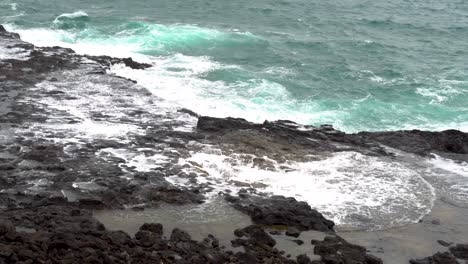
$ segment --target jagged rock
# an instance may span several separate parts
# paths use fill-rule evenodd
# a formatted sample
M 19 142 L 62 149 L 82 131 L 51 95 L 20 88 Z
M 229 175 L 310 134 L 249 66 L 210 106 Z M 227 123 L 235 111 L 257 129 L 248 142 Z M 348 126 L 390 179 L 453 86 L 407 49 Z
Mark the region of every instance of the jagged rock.
M 339 264 L 339 263 L 348 264 L 354 263 L 369 264 L 383 264 L 382 260 L 372 255 L 367 254 L 364 247 L 352 244 L 349 243 L 342 238 L 338 236 L 328 236 L 322 241 L 313 240 L 311 243 L 315 245 L 314 250 L 314 254 L 321 256 L 322 263 Z
M 468 244 L 456 244 L 458 245 L 449 248 L 450 252 L 456 257 L 460 259 L 468 260 Z
M 307 203 L 298 201 L 293 198 L 288 198 L 281 196 L 264 197 L 248 196 L 232 199 L 232 196 L 227 195 L 227 200 L 232 203 L 235 208 L 251 216 L 252 220 L 257 224 L 272 225 L 282 225 L 295 228 L 299 230 L 313 230 L 329 232 L 333 232 L 334 223 L 331 221 L 324 218 L 322 214 L 310 207 Z M 298 235 L 298 231 L 293 231 L 294 235 Z
M 158 187 L 151 191 L 150 195 L 150 200 L 157 201 L 162 201 L 173 204 L 201 203 L 204 201 L 204 197 L 200 194 L 190 190 L 186 190 L 175 188 Z
M 374 140 L 382 144 L 408 152 L 423 155 L 428 155 L 432 152 L 437 151 L 449 153 L 464 154 L 468 154 L 468 133 L 455 130 L 448 130 L 440 132 L 434 132 L 415 130 L 409 131 L 381 132 L 369 133 L 371 132 L 362 132 L 357 134 L 357 135 L 366 139 Z
M 459 263 L 453 255 L 448 252 L 442 253 L 439 252 L 433 255 L 433 256 L 421 259 L 411 259 L 410 262 L 412 264 L 459 264 Z
M 289 227 L 285 233 L 288 236 L 297 237 L 295 238 L 299 237 L 299 236 L 301 232 L 297 228 L 293 227 Z
M 247 237 L 247 239 L 242 241 L 240 244 L 245 245 L 245 243 L 247 243 L 251 245 L 261 245 L 259 246 L 266 245 L 270 247 L 271 247 L 275 246 L 276 242 L 273 238 L 271 238 L 261 227 L 254 225 L 252 225 L 245 228 L 235 230 L 235 235 L 239 237 Z M 236 241 L 240 241 L 242 240 L 238 240 Z
M 304 241 L 300 240 L 291 240 L 294 242 L 299 245 L 303 245 L 304 243 Z
M 304 254 L 302 254 L 297 256 L 297 263 L 300 264 L 308 264 L 312 263 L 311 259 L 306 255 Z
M 187 232 L 177 228 L 173 229 L 171 234 L 170 239 L 174 241 L 190 241 L 191 239 L 191 237 Z
M 148 231 L 161 236 L 163 235 L 163 228 L 162 224 L 158 223 L 145 223 L 140 227 L 140 231 Z
M 451 246 L 453 243 L 450 243 L 443 240 L 437 240 L 437 242 L 441 245 L 445 247 Z

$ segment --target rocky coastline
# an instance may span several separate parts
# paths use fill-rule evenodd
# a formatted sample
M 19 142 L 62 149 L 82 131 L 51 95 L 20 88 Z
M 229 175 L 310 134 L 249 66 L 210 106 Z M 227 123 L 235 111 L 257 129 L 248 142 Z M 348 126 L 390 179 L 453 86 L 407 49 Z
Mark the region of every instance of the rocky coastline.
M 335 223 L 309 205 L 294 198 L 263 193 L 254 183 L 234 182 L 238 192 L 221 191 L 217 194 L 240 212 L 249 215 L 254 225 L 233 231 L 232 246 L 235 250 L 220 245 L 218 239 L 211 235 L 201 241 L 193 240 L 190 234 L 176 227 L 170 234 L 165 234 L 160 223 L 145 223 L 133 237 L 124 232 L 109 230 L 92 216 L 94 210 L 122 209 L 140 211 L 166 203 L 178 205 L 205 203 L 216 189 L 211 181 L 202 181 L 199 175 L 208 174 L 197 162 L 180 163 L 203 146 L 216 146 L 223 154 L 242 153 L 256 166 L 265 170 L 274 170 L 273 162 L 304 161 L 349 150 L 371 157 L 391 157 L 395 155 L 390 148 L 423 157 L 435 155 L 459 162 L 468 162 L 468 133 L 452 130 L 438 132 L 414 131 L 343 133 L 328 125 L 318 127 L 304 126 L 285 120 L 255 124 L 242 119 L 199 116 L 190 109 L 166 107 L 164 102 L 131 80 L 111 74 L 107 71 L 112 64 L 122 64 L 134 69 L 144 69 L 151 66 L 130 59 L 80 55 L 71 50 L 59 47 L 36 47 L 0 26 L 0 263 L 302 263 L 383 263 L 381 259 L 369 253 L 364 247 L 347 242 L 335 233 Z M 324 240 L 296 241 L 313 245 L 313 251 L 293 257 L 275 247 L 276 243 L 270 232 L 279 232 L 296 239 L 301 232 L 311 230 L 324 232 Z M 460 263 L 468 259 L 468 244 L 448 245 L 448 250 L 423 259 L 414 259 L 409 263 Z M 154 168 L 139 171 L 136 167 L 139 155 L 148 156 L 160 155 L 164 161 Z M 95 131 L 104 136 L 94 136 Z M 148 103 L 152 108 L 143 108 Z

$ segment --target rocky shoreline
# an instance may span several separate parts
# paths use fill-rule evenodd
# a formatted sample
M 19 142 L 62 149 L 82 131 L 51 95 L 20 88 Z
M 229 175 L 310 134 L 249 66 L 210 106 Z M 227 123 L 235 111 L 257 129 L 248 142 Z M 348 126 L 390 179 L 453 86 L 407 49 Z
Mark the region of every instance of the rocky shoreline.
M 289 160 L 305 162 L 342 152 L 351 151 L 370 157 L 395 157 L 388 147 L 423 157 L 434 155 L 460 162 L 468 162 L 468 133 L 452 130 L 438 132 L 410 131 L 346 134 L 328 125 L 318 127 L 304 126 L 285 120 L 257 124 L 234 118 L 216 118 L 200 116 L 188 109 L 170 107 L 133 81 L 107 73 L 112 64 L 123 64 L 134 69 L 144 69 L 151 66 L 128 59 L 79 55 L 72 50 L 58 47 L 43 48 L 21 41 L 18 34 L 8 32 L 0 25 L 0 263 L 178 263 L 383 263 L 380 259 L 369 254 L 364 247 L 351 244 L 335 234 L 334 223 L 309 205 L 294 198 L 267 194 L 260 189 L 261 183 L 231 182 L 236 191 L 220 189 L 201 164 L 188 160 L 191 154 L 209 146 L 214 146 L 224 155 L 242 154 L 241 158 L 264 170 L 275 170 L 275 166 Z M 163 235 L 161 224 L 152 223 L 144 224 L 133 238 L 121 231 L 109 231 L 93 217 L 92 210 L 114 209 L 143 210 L 157 207 L 164 203 L 177 204 L 202 204 L 214 194 L 221 196 L 236 209 L 250 216 L 255 225 L 235 230 L 232 246 L 243 249 L 236 252 L 222 247 L 213 235 L 202 241 L 194 241 L 186 231 L 175 228 L 168 238 Z M 300 255 L 295 259 L 275 248 L 276 241 L 265 230 L 280 226 L 288 236 L 297 237 L 302 231 L 315 230 L 328 234 L 323 241 L 300 241 L 316 246 L 309 255 Z M 448 251 L 410 263 L 456 263 L 467 259 L 468 245 L 452 245 Z M 312 261 L 310 254 L 319 257 Z M 295 168 L 281 168 L 286 171 Z

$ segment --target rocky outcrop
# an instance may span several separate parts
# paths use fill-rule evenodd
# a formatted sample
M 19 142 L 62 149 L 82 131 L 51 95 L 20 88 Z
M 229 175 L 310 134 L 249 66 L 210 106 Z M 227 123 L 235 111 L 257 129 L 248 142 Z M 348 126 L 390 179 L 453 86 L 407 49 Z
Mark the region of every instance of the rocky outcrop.
M 207 133 L 207 138 L 220 144 L 229 144 L 229 148 L 236 142 L 236 147 L 245 152 L 252 152 L 261 154 L 277 160 L 281 160 L 280 156 L 285 156 L 294 160 L 301 160 L 300 155 L 345 151 L 356 151 L 368 155 L 392 155 L 383 146 L 387 146 L 407 152 L 429 157 L 430 153 L 439 153 L 450 158 L 468 161 L 468 133 L 455 130 L 449 130 L 438 132 L 421 131 L 417 130 L 405 131 L 375 132 L 362 132 L 355 134 L 346 134 L 327 125 L 318 127 L 308 126 L 302 126 L 291 121 L 283 120 L 272 122 L 266 121 L 262 124 L 252 123 L 240 118 L 216 118 L 203 116 L 198 119 L 197 130 Z M 282 155 L 274 155 L 270 153 L 277 153 Z
M 450 252 L 457 258 L 459 259 L 468 260 L 468 244 L 456 244 L 458 245 L 449 248 Z
M 426 156 L 433 152 L 440 153 L 455 154 L 464 155 L 468 154 L 468 134 L 457 130 L 449 130 L 438 132 L 434 132 L 415 130 L 409 131 L 379 132 L 369 133 L 371 132 L 362 132 L 357 134 L 358 137 L 362 137 L 366 140 L 372 140 L 388 146 L 408 152 Z
M 254 225 L 235 230 L 234 234 L 237 238 L 232 241 L 232 247 L 243 247 L 243 249 L 235 253 L 224 248 L 214 236 L 210 235 L 200 242 L 193 240 L 189 234 L 183 230 L 177 228 L 173 229 L 168 239 L 164 236 L 163 225 L 156 223 L 147 223 L 142 225 L 133 238 L 121 231 L 109 231 L 100 223 L 92 218 L 91 212 L 61 200 L 48 200 L 32 208 L 27 208 L 2 211 L 0 221 L 0 263 L 75 263 L 79 262 L 90 263 L 253 263 L 310 263 L 310 259 L 304 255 L 298 256 L 296 260 L 290 259 L 285 253 L 275 248 L 276 242 L 262 227 Z M 346 244 L 345 246 L 333 245 L 336 249 L 345 252 L 343 258 L 347 261 L 360 260 L 356 249 Z M 356 262 L 342 262 L 346 263 L 358 263 Z M 346 252 L 351 250 L 353 254 Z
M 293 227 L 299 229 L 296 231 L 313 230 L 328 232 L 334 232 L 333 230 L 334 222 L 325 218 L 321 213 L 311 208 L 306 202 L 300 202 L 293 198 L 289 198 L 282 196 L 260 197 L 262 196 L 248 195 L 244 194 L 239 197 L 226 196 L 226 200 L 230 202 L 237 209 L 249 215 L 256 224 L 277 226 Z M 297 233 L 298 232 L 294 232 L 296 237 Z
M 3 222 L 0 225 L 0 263 L 107 263 L 225 263 L 230 261 L 234 263 L 240 263 L 232 252 L 224 252 L 210 245 L 190 240 L 169 241 L 161 237 L 158 230 L 149 229 L 144 225 L 134 239 L 120 231 L 108 231 L 100 229 L 68 229 L 66 225 L 59 229 L 41 230 L 34 232 L 17 231 L 13 225 Z
M 451 254 L 448 252 L 442 253 L 438 252 L 432 256 L 421 259 L 414 259 L 410 260 L 410 264 L 458 264 L 461 262 L 458 262 L 456 258 Z
M 9 32 L 5 29 L 3 25 L 0 25 L 0 37 L 4 38 L 8 38 L 19 39 L 19 34 L 11 32 Z
M 321 256 L 321 260 L 312 262 L 313 263 L 318 263 L 341 264 L 339 263 L 348 264 L 356 263 L 365 264 L 383 264 L 382 260 L 372 255 L 367 254 L 364 247 L 352 244 L 349 243 L 342 238 L 338 236 L 328 236 L 322 241 L 312 240 L 311 243 L 315 246 L 314 250 L 314 254 Z
M 296 263 L 295 261 L 287 258 L 276 249 L 274 247 L 276 243 L 274 239 L 264 231 L 261 227 L 254 225 L 241 229 L 235 230 L 234 233 L 238 238 L 232 241 L 232 245 L 235 247 L 243 246 L 245 252 L 240 252 L 236 253 L 236 258 L 242 263 L 254 264 L 255 263 Z

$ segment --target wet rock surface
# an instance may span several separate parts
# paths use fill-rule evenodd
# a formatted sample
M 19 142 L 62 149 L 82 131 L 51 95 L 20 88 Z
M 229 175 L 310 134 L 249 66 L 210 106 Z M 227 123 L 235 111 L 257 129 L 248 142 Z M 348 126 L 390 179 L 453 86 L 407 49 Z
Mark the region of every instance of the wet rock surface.
M 350 244 L 342 238 L 338 236 L 328 236 L 322 241 L 318 241 L 314 240 L 310 242 L 315 245 L 314 253 L 321 256 L 321 260 L 313 262 L 311 263 L 345 263 L 343 264 L 352 263 L 373 264 L 377 264 L 384 263 L 380 259 L 372 255 L 366 253 L 366 249 L 362 246 Z
M 461 262 L 458 262 L 456 258 L 451 254 L 449 252 L 441 253 L 439 252 L 433 255 L 433 256 L 421 259 L 417 259 L 411 260 L 410 261 L 411 264 L 458 264 Z
M 304 255 L 294 260 L 286 257 L 277 250 L 273 239 L 258 226 L 251 226 L 238 231 L 234 245 L 243 247 L 246 251 L 235 253 L 220 249 L 214 236 L 203 242 L 195 242 L 182 230 L 174 230 L 168 239 L 163 237 L 161 225 L 145 224 L 133 239 L 123 232 L 111 232 L 92 217 L 90 210 L 117 208 L 129 208 L 141 210 L 164 203 L 182 204 L 203 202 L 215 191 L 215 181 L 198 163 L 188 160 L 192 154 L 209 146 L 217 146 L 222 154 L 243 153 L 256 167 L 266 170 L 274 170 L 273 162 L 317 160 L 337 152 L 353 151 L 372 156 L 393 156 L 381 144 L 425 156 L 432 152 L 445 154 L 460 160 L 468 160 L 467 134 L 457 131 L 432 132 L 408 131 L 348 135 L 326 125 L 318 127 L 304 126 L 285 120 L 255 124 L 242 119 L 201 117 L 193 111 L 169 106 L 133 81 L 106 73 L 112 64 L 123 64 L 134 69 L 145 69 L 152 65 L 135 62 L 130 58 L 78 55 L 72 50 L 59 47 L 40 47 L 21 41 L 18 34 L 8 32 L 0 25 L 0 48 L 5 53 L 0 61 L 0 263 L 31 263 L 32 259 L 45 263 L 153 263 L 311 263 L 310 258 Z M 289 234 L 294 237 L 306 230 L 333 232 L 334 223 L 305 203 L 292 198 L 268 195 L 254 190 L 261 185 L 242 182 L 232 182 L 237 186 L 253 189 L 253 193 L 240 192 L 236 194 L 221 192 L 234 207 L 250 216 L 256 224 L 269 226 L 276 225 L 289 227 Z M 379 263 L 361 247 L 349 244 L 343 240 L 332 238 L 317 245 L 323 263 Z M 457 246 L 453 254 L 465 254 Z M 337 250 L 348 252 L 338 257 Z
M 79 262 L 90 263 L 224 263 L 228 262 L 239 263 L 231 252 L 223 252 L 211 246 L 188 239 L 166 240 L 154 226 L 144 225 L 134 239 L 120 231 L 107 231 L 101 226 L 85 225 L 79 216 L 61 214 L 61 218 L 66 217 L 73 226 L 79 225 L 81 228 L 70 228 L 68 224 L 58 228 L 40 229 L 36 232 L 29 232 L 17 231 L 17 227 L 7 222 L 1 222 L 0 227 L 0 263 L 75 263 Z M 74 214 L 80 214 L 87 215 L 88 213 L 76 208 Z M 84 217 L 89 221 L 94 221 L 89 217 Z
M 286 233 L 288 235 L 298 237 L 301 231 L 310 230 L 314 230 L 326 232 L 333 232 L 334 223 L 326 218 L 320 213 L 310 207 L 307 203 L 298 201 L 294 198 L 281 196 L 263 197 L 243 194 L 240 198 L 227 195 L 226 200 L 233 204 L 235 208 L 249 215 L 255 223 L 265 225 L 290 227 Z
M 467 260 L 468 260 L 468 244 L 456 244 L 458 245 L 449 248 L 450 252 L 456 257 L 460 259 Z
M 391 147 L 399 149 L 404 151 L 421 155 L 429 155 L 432 153 L 436 153 L 451 158 L 458 158 L 465 161 L 467 160 L 468 148 L 468 134 L 457 130 L 449 130 L 438 132 L 434 132 L 415 130 L 409 131 L 381 132 L 372 133 L 366 132 L 357 133 L 357 136 L 366 140 L 372 140 Z
M 307 263 L 307 256 L 300 256 L 295 260 L 285 257 L 284 253 L 275 248 L 276 242 L 262 227 L 253 225 L 233 231 L 238 238 L 232 241 L 232 245 L 244 249 L 235 253 L 220 246 L 218 240 L 209 234 L 203 241 L 194 241 L 188 233 L 178 228 L 173 229 L 168 239 L 164 234 L 162 225 L 157 223 L 147 223 L 141 226 L 139 231 L 132 237 L 121 231 L 109 231 L 101 224 L 93 218 L 91 212 L 72 204 L 56 200 L 46 200 L 31 208 L 4 210 L 1 215 L 0 224 L 0 263 L 62 263 L 75 263 L 79 262 L 92 263 Z

